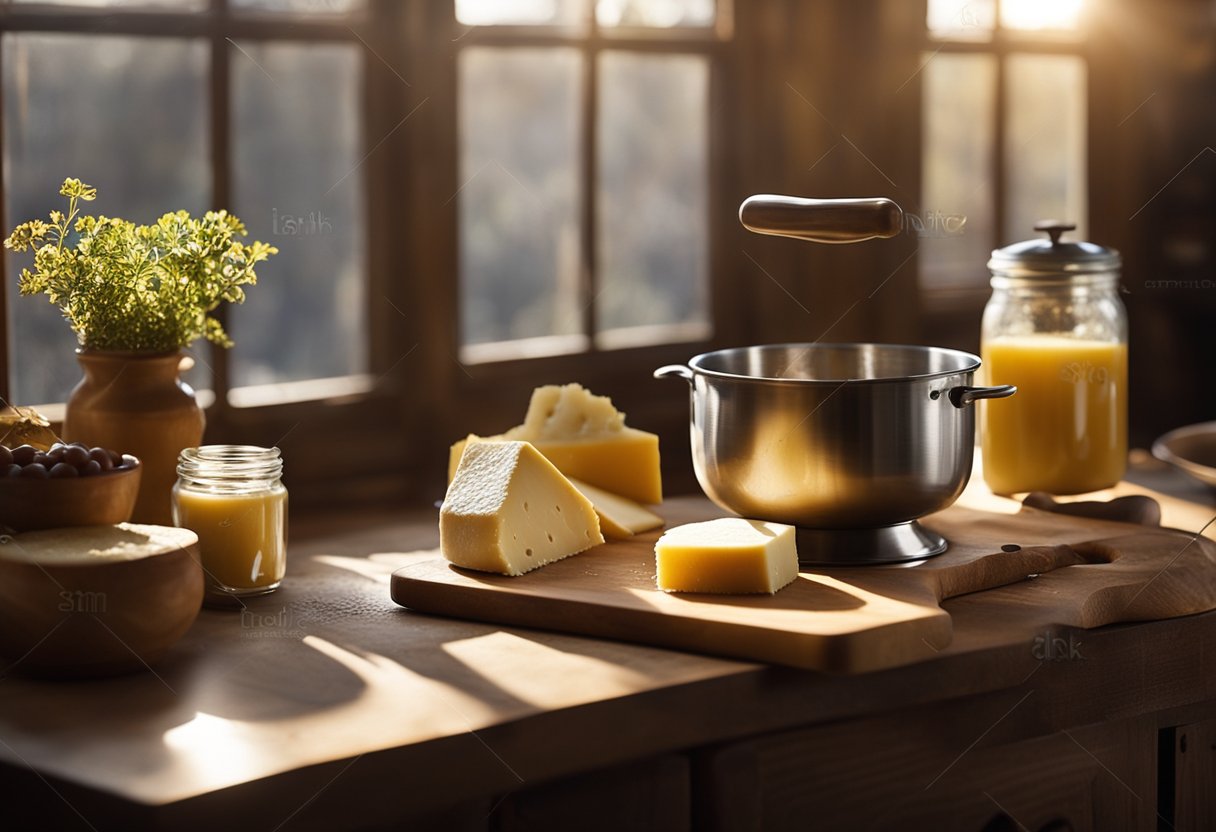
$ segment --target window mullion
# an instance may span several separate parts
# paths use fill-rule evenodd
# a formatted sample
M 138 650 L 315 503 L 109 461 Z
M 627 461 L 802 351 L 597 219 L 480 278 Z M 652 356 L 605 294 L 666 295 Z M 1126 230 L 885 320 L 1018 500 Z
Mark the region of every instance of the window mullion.
M 1007 138 L 1007 71 L 1008 55 L 1005 50 L 999 50 L 995 56 L 996 61 L 995 76 L 993 153 L 992 158 L 993 196 L 994 200 L 993 211 L 992 248 L 998 248 L 1005 244 L 1004 238 L 1007 208 L 1007 169 L 1006 160 Z
M 994 123 L 992 166 L 993 196 L 994 201 L 993 210 L 992 249 L 1005 245 L 1004 239 L 1007 208 L 1007 172 L 1006 168 L 1007 130 L 1007 67 L 1009 51 L 1001 16 L 1002 0 L 994 0 L 994 25 L 992 37 L 995 58 Z
M 594 13 L 592 9 L 592 34 L 584 48 L 585 71 L 583 77 L 583 87 L 581 120 L 582 140 L 582 182 L 581 205 L 582 269 L 581 282 L 583 294 L 582 329 L 588 340 L 588 349 L 594 351 L 596 347 L 596 314 L 599 277 L 597 270 L 598 253 L 597 216 L 598 94 L 598 63 L 599 49 L 596 40 Z
M 211 0 L 209 33 L 210 49 L 209 81 L 210 85 L 210 115 L 211 203 L 214 210 L 229 209 L 231 205 L 231 180 L 232 158 L 231 127 L 231 88 L 227 33 L 227 0 Z M 230 388 L 229 361 L 228 350 L 212 344 L 209 349 L 212 388 L 214 392 L 213 412 L 221 418 L 228 409 L 228 392 Z M 213 314 L 226 329 L 231 322 L 225 306 L 221 305 Z
M 9 348 L 10 328 L 7 307 L 8 283 L 7 254 L 0 250 L 0 398 L 8 401 L 10 394 Z M 7 184 L 4 176 L 5 166 L 0 163 L 0 229 L 0 233 L 7 235 L 9 228 L 7 222 Z M 0 159 L 2 159 L 7 139 L 0 129 Z M 0 81 L 0 114 L 4 113 L 4 85 Z M 0 35 L 0 67 L 3 67 L 3 37 Z

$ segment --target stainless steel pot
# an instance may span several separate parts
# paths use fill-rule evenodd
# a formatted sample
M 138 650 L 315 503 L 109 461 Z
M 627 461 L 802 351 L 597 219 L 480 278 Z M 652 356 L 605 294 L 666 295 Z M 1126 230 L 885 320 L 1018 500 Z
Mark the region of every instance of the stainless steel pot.
M 691 441 L 695 472 L 703 490 L 715 503 L 742 516 L 792 524 L 808 530 L 862 530 L 879 534 L 799 536 L 800 556 L 807 562 L 904 560 L 944 552 L 946 542 L 912 524 L 915 519 L 950 506 L 964 489 L 971 473 L 975 425 L 973 401 L 1013 395 L 1013 386 L 972 387 L 980 359 L 969 353 L 934 347 L 875 344 L 782 344 L 723 350 L 695 356 L 688 364 L 661 367 L 655 377 L 683 377 L 691 386 Z

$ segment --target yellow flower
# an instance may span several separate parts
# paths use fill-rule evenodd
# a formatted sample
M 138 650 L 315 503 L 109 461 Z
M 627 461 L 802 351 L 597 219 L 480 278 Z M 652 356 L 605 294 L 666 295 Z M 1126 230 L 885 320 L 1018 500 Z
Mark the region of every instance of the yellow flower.
M 224 301 L 238 303 L 245 298 L 240 286 L 256 284 L 255 264 L 277 251 L 274 247 L 256 241 L 247 248 L 234 239 L 247 233 L 238 219 L 224 212 L 208 212 L 201 221 L 182 211 L 166 214 L 151 226 L 138 226 L 121 218 L 78 216 L 78 201 L 94 199 L 96 190 L 76 179 L 67 178 L 59 192 L 68 199 L 68 212 L 51 211 L 51 224 L 36 219 L 17 226 L 4 245 L 20 252 L 34 247 L 34 270 L 22 269 L 18 285 L 22 295 L 43 294 L 59 308 L 84 347 L 98 349 L 122 349 L 159 352 L 184 347 L 202 336 L 225 348 L 232 343 L 217 320 L 208 315 Z
M 49 227 L 46 223 L 40 220 L 32 220 L 17 226 L 9 237 L 4 240 L 4 247 L 20 252 L 36 246 L 47 234 Z
M 83 183 L 79 180 L 74 178 L 67 178 L 64 182 L 59 191 L 60 195 L 71 198 L 74 197 L 86 201 L 91 201 L 95 199 L 96 195 L 96 189 Z

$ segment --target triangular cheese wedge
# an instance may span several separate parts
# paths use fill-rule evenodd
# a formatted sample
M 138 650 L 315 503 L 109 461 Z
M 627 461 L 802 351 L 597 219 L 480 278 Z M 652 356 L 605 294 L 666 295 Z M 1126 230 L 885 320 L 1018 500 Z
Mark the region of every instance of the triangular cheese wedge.
M 482 437 L 471 435 L 451 446 L 449 457 L 449 481 L 453 476 L 465 447 L 474 442 L 514 440 L 530 442 L 564 474 L 629 499 L 644 503 L 656 504 L 662 501 L 659 443 L 657 435 L 625 426 L 625 414 L 617 411 L 608 397 L 594 395 L 576 383 L 560 386 L 549 385 L 534 389 L 524 423 L 496 436 Z
M 606 537 L 618 539 L 627 539 L 637 533 L 661 527 L 664 523 L 663 519 L 640 504 L 626 498 L 613 494 L 573 478 L 569 478 L 570 483 L 581 493 L 591 501 L 599 517 L 601 530 Z
M 445 497 L 440 518 L 440 544 L 443 555 L 456 566 L 509 575 L 518 575 L 605 542 L 594 507 L 549 461 L 527 442 L 502 442 L 472 443 L 465 451 Z

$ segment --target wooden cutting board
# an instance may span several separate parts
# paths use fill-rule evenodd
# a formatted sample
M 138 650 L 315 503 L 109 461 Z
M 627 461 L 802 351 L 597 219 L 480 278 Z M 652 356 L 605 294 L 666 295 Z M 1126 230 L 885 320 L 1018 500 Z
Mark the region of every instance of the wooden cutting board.
M 802 572 L 795 582 L 772 596 L 731 596 L 663 593 L 655 588 L 654 544 L 660 531 L 605 545 L 515 578 L 453 568 L 439 555 L 395 572 L 390 586 L 393 600 L 421 612 L 617 639 L 830 672 L 856 673 L 906 664 L 931 656 L 951 643 L 952 621 L 941 601 L 1025 580 L 1033 580 L 1032 603 L 1043 606 L 1054 624 L 1081 628 L 1186 615 L 1216 608 L 1216 541 L 1179 531 L 1025 508 L 1019 514 L 997 514 L 956 506 L 922 521 L 951 542 L 947 553 L 914 565 L 823 568 Z M 722 511 L 701 497 L 670 500 L 659 510 L 670 526 L 724 515 Z M 985 628 L 984 647 L 998 647 L 1032 638 L 1012 624 Z M 992 617 L 1012 617 L 993 592 Z

